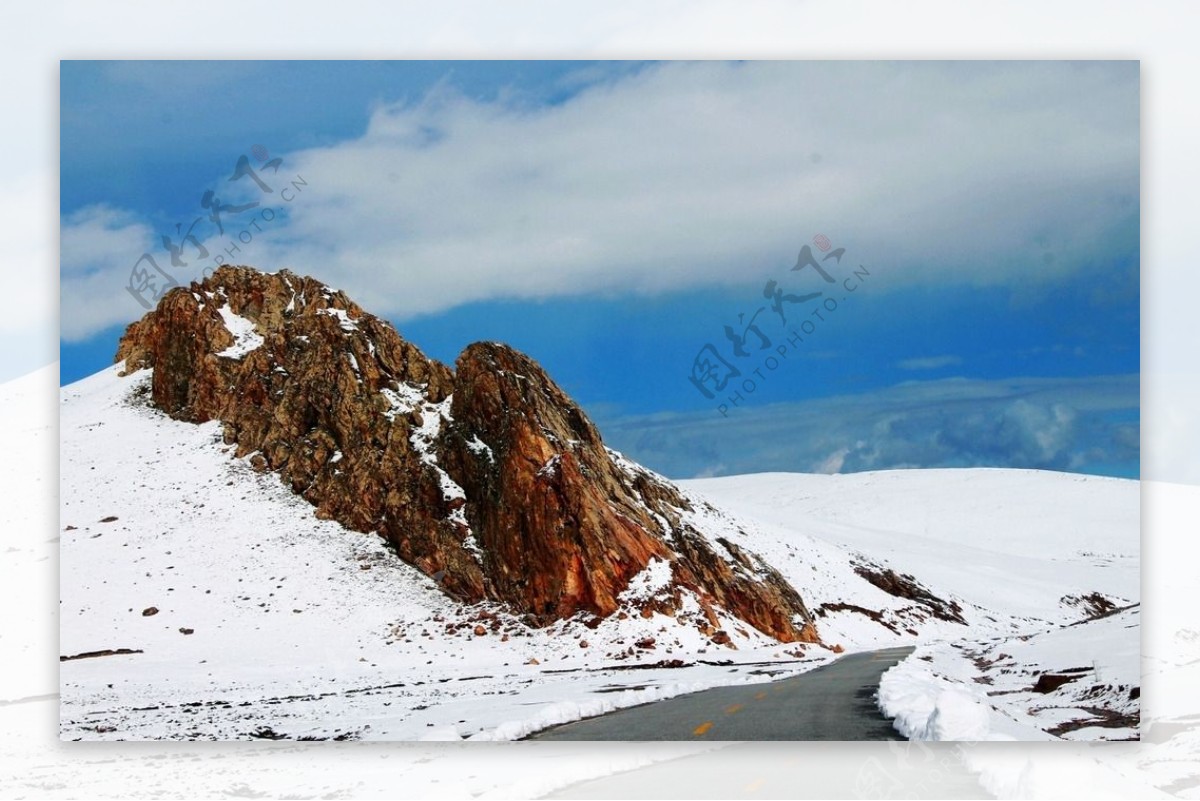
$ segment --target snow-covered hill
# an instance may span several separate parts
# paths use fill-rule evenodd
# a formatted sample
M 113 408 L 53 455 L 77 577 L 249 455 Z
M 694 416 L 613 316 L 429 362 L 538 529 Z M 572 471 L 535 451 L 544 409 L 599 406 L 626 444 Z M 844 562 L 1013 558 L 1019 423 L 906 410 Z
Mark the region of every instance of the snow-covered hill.
M 1081 619 L 1078 597 L 1098 592 L 1129 604 L 1139 595 L 1139 486 L 1137 481 L 1035 470 L 989 469 L 887 470 L 844 475 L 760 474 L 680 482 L 684 487 L 703 493 L 721 508 L 887 562 L 898 570 L 914 573 L 932 588 L 948 593 L 997 614 L 1063 624 Z
M 1140 714 L 1140 607 L 1132 607 L 1100 618 L 1029 635 L 973 641 L 937 642 L 921 646 L 911 658 L 885 674 L 879 693 L 880 708 L 896 720 L 896 727 L 911 740 L 970 740 L 1029 739 L 1031 730 L 1044 734 L 1044 739 L 1099 740 L 1137 739 Z
M 904 735 L 916 739 L 1136 739 L 1140 705 L 1139 649 L 1139 485 L 1136 481 L 1030 470 L 962 469 L 889 471 L 846 475 L 763 474 L 681 482 L 726 509 L 797 534 L 803 533 L 920 577 L 932 591 L 964 600 L 971 631 L 925 638 L 915 654 L 884 677 L 879 704 Z M 1060 687 L 1053 678 L 1038 684 L 1043 673 L 1066 678 Z M 865 639 L 846 632 L 856 645 Z
M 146 404 L 147 373 L 120 378 L 115 367 L 61 390 L 61 642 L 62 736 L 67 739 L 238 738 L 254 737 L 400 739 L 476 737 L 510 739 L 555 723 L 722 683 L 765 680 L 810 668 L 833 655 L 820 647 L 785 646 L 742 626 L 728 625 L 737 650 L 716 647 L 696 629 L 662 615 L 620 615 L 591 628 L 580 618 L 536 630 L 488 604 L 465 607 L 449 599 L 430 578 L 395 557 L 380 538 L 318 519 L 312 506 L 223 447 L 218 422 L 196 425 L 172 420 Z M 630 596 L 655 592 L 656 570 L 649 570 L 629 587 Z
M 667 615 L 618 614 L 591 626 L 581 617 L 534 630 L 496 606 L 456 604 L 427 576 L 398 559 L 377 535 L 353 532 L 317 517 L 312 506 L 225 449 L 217 422 L 195 425 L 170 419 L 146 403 L 147 372 L 119 378 L 115 366 L 61 391 L 61 644 L 62 736 L 67 739 L 247 738 L 273 737 L 328 739 L 513 738 L 562 721 L 718 684 L 768 680 L 810 669 L 836 655 L 822 646 L 782 645 L 733 620 L 724 621 L 734 647 L 721 647 Z M 902 643 L 983 642 L 1049 630 L 1087 618 L 1090 602 L 1124 606 L 1137 602 L 1137 482 L 1028 471 L 904 471 L 849 476 L 759 475 L 682 483 L 694 507 L 689 522 L 714 542 L 718 537 L 762 555 L 799 591 L 814 614 L 824 643 L 850 650 Z M 1108 626 L 1102 645 L 1137 648 L 1137 628 Z M 661 568 L 653 565 L 630 585 L 629 595 L 655 593 Z

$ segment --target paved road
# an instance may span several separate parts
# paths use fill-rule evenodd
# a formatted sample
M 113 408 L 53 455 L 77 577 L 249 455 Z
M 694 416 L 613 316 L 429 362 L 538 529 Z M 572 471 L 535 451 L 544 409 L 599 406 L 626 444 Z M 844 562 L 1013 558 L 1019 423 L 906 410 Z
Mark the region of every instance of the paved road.
M 874 698 L 882 673 L 909 655 L 914 649 L 910 647 L 851 654 L 802 675 L 771 683 L 714 688 L 549 729 L 531 737 L 538 740 L 603 741 L 721 741 L 820 740 L 848 741 L 901 739 L 888 721 L 877 710 Z

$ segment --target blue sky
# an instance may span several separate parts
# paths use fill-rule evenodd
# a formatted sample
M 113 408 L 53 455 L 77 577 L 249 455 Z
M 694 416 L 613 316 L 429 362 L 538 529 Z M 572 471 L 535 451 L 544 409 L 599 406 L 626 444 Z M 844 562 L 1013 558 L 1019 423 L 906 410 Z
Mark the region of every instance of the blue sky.
M 464 345 L 482 339 L 505 341 L 531 354 L 588 409 L 611 445 L 674 477 L 768 470 L 841 470 L 976 465 L 1044 468 L 1139 476 L 1139 203 L 1137 62 L 892 63 L 270 62 L 63 62 L 61 71 L 62 379 L 66 384 L 110 364 L 122 328 L 144 312 L 124 290 L 130 269 L 144 250 L 169 263 L 159 239 L 201 215 L 200 196 L 211 188 L 233 205 L 263 198 L 248 180 L 227 181 L 239 155 L 263 169 L 269 157 L 283 160 L 266 182 L 304 178 L 289 204 L 271 197 L 278 214 L 229 258 L 270 271 L 284 266 L 344 289 L 437 359 L 451 363 Z M 729 396 L 788 335 L 762 291 L 772 279 L 787 294 L 824 293 L 819 300 L 784 306 L 793 330 L 823 301 L 839 304 L 734 406 Z M 696 356 L 707 343 L 744 373 L 708 398 L 688 380 Z M 757 320 L 771 347 L 739 359 L 722 329 L 763 308 Z M 813 269 L 790 270 L 819 233 L 846 252 L 824 265 L 838 282 L 828 286 Z M 239 220 L 227 214 L 228 236 L 201 218 L 199 240 L 213 254 L 227 247 Z M 200 277 L 196 260 L 171 272 L 182 282 Z M 842 284 L 861 265 L 870 271 L 851 294 Z

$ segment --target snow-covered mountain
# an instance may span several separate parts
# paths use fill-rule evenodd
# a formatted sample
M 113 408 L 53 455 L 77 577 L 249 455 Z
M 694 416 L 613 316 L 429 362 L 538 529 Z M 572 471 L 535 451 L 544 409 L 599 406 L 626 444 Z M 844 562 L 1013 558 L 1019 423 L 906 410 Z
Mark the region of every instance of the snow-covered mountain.
M 548 725 L 708 686 L 776 678 L 811 669 L 843 651 L 924 642 L 929 687 L 963 693 L 1013 724 L 989 727 L 991 734 L 1098 732 L 1068 725 L 1098 703 L 1117 703 L 1126 723 L 1137 715 L 1127 670 L 1097 668 L 1108 654 L 1136 652 L 1137 620 L 1138 482 L 1031 471 L 988 470 L 904 471 L 847 476 L 761 475 L 672 483 L 605 448 L 580 410 L 528 359 L 498 345 L 472 346 L 452 371 L 429 360 L 343 296 L 307 279 L 245 271 L 214 275 L 214 283 L 177 290 L 124 337 L 120 364 L 61 390 L 61 734 L 66 739 L 267 738 L 327 739 L 516 738 Z M 1000 655 L 998 642 L 1038 642 L 1068 638 L 1077 663 L 1092 642 L 1097 669 L 1037 698 L 1066 707 L 1050 717 L 1016 709 L 935 649 L 968 650 L 981 671 L 1004 672 L 1007 658 L 1035 684 L 1041 674 L 1079 666 L 1056 664 L 1062 645 Z M 919 737 L 911 703 L 900 721 Z
M 349 297 L 308 277 L 224 266 L 205 282 L 167 293 L 156 309 L 128 328 L 117 351 L 125 373 L 150 370 L 145 399 L 171 418 L 193 423 L 220 420 L 223 440 L 317 508 L 318 515 L 357 531 L 378 532 L 404 561 L 434 579 L 446 594 L 465 603 L 497 601 L 535 627 L 583 614 L 597 622 L 619 612 L 663 611 L 692 623 L 718 646 L 729 638 L 726 616 L 782 642 L 819 642 L 811 615 L 795 589 L 751 550 L 708 537 L 688 521 L 696 511 L 671 483 L 607 450 L 595 426 L 534 360 L 500 343 L 480 342 L 464 348 L 453 369 L 425 356 L 386 322 L 362 310 Z M 657 583 L 655 593 L 632 608 L 621 593 L 651 575 Z

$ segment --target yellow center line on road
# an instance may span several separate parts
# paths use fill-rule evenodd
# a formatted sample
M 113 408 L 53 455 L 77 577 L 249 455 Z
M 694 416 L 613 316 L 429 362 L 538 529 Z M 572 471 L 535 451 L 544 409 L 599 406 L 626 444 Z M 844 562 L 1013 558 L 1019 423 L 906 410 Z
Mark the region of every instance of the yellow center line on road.
M 737 712 L 744 708 L 744 704 L 734 704 L 725 708 L 726 715 L 738 713 Z
M 694 736 L 701 736 L 705 734 L 713 727 L 713 723 L 711 721 L 707 721 L 696 727 L 693 732 Z
M 755 780 L 750 783 L 745 787 L 744 792 L 749 793 L 754 793 L 764 784 L 764 780 L 760 778 Z
M 763 700 L 767 698 L 767 692 L 759 692 L 754 696 L 755 700 Z

